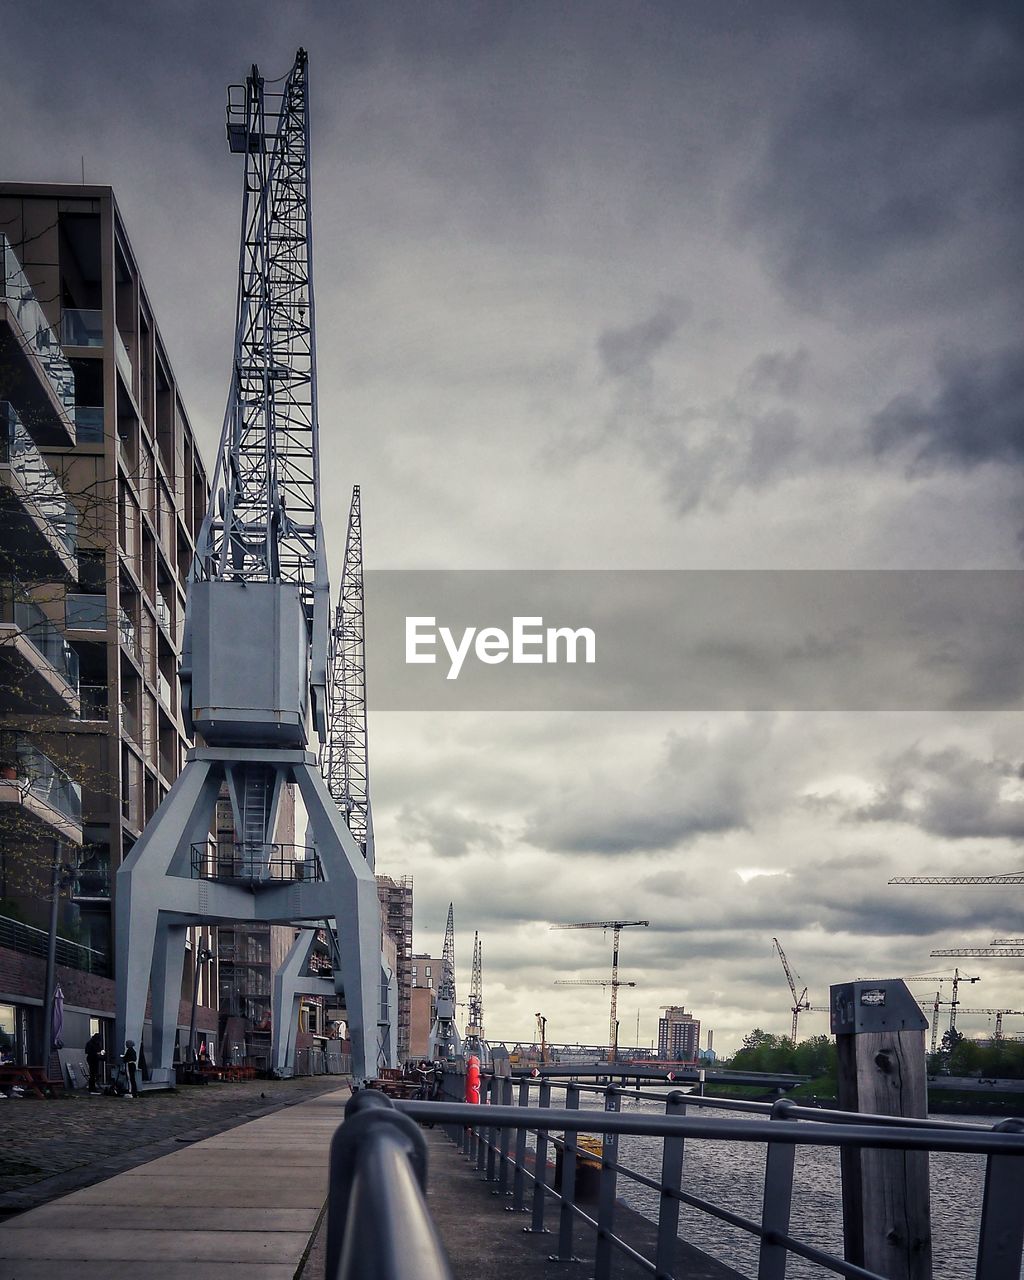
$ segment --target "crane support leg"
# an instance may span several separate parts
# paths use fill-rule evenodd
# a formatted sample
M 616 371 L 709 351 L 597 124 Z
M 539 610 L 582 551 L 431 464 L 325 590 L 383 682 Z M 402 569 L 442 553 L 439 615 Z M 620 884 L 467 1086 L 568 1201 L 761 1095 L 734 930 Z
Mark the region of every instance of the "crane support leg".
M 398 987 L 396 974 L 386 964 L 382 952 L 380 969 L 381 999 L 378 1027 L 378 1069 L 397 1066 L 397 1025 Z
M 188 762 L 141 837 L 117 872 L 115 904 L 116 984 L 115 1039 L 119 1048 L 130 1037 L 141 1047 L 149 983 L 161 927 L 160 912 L 167 905 L 163 889 L 168 877 L 189 876 L 189 850 L 193 839 L 207 839 L 210 815 L 220 782 L 211 782 L 209 762 L 196 760 Z M 173 1082 L 173 1051 L 181 988 L 181 959 L 177 964 L 177 979 L 168 990 L 158 981 L 154 986 L 154 1050 L 151 1058 L 152 1078 L 165 1083 Z M 161 976 L 172 974 L 171 937 L 169 932 L 160 939 L 159 967 Z
M 170 922 L 165 913 L 161 913 L 156 926 L 152 972 L 153 1008 L 152 1060 L 154 1064 L 173 1064 L 177 1029 L 178 1025 L 187 929 L 185 925 Z
M 180 962 L 184 927 L 233 921 L 289 922 L 338 920 L 341 964 L 335 971 L 333 990 L 344 991 L 353 1045 L 353 1077 L 360 1082 L 376 1074 L 380 951 L 379 904 L 375 878 L 328 793 L 311 754 L 294 748 L 194 748 L 179 778 L 117 875 L 117 1035 L 141 1043 L 149 982 L 154 978 L 152 1080 L 174 1082 L 173 1052 L 181 986 Z M 324 880 L 278 880 L 255 858 L 245 864 L 251 883 L 223 882 L 206 861 L 210 826 L 220 788 L 237 765 L 260 765 L 284 775 L 279 782 L 297 782 L 306 806 Z
M 326 914 L 337 920 L 340 964 L 335 972 L 336 990 L 345 992 L 351 1046 L 353 1079 L 362 1082 L 376 1075 L 376 1030 L 379 993 L 380 922 L 378 893 L 375 876 L 362 854 L 330 794 L 320 772 L 308 765 L 296 770 L 296 778 L 325 876 Z
M 317 929 L 305 929 L 300 932 L 281 966 L 273 976 L 271 1062 L 274 1075 L 280 1078 L 289 1078 L 294 1075 L 299 1009 L 302 995 L 318 994 L 334 995 L 335 987 L 332 980 L 310 976 L 307 972 L 310 956 L 317 939 Z

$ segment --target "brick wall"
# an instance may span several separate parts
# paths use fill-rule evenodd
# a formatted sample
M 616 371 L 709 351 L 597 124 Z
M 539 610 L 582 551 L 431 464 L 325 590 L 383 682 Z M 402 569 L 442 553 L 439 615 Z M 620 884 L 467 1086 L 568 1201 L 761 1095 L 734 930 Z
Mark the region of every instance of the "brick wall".
M 11 998 L 16 1002 L 26 1000 L 42 1001 L 45 978 L 45 962 L 43 958 L 0 947 L 0 999 Z M 112 979 L 57 965 L 56 972 L 67 1005 L 88 1009 L 93 1016 L 113 1017 L 115 1013 L 115 984 Z M 197 1009 L 197 1028 L 202 1031 L 216 1033 L 218 1028 L 217 1011 L 200 1005 Z M 191 1014 L 190 1000 L 182 999 L 179 1008 L 179 1025 L 188 1026 Z M 147 1004 L 147 1018 L 151 1011 Z

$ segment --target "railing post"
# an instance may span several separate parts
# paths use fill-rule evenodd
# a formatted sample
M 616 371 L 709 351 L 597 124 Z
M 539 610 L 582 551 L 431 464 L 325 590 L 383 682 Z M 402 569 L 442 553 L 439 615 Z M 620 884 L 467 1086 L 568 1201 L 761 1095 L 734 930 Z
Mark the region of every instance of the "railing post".
M 602 1137 L 602 1162 L 599 1186 L 594 1280 L 610 1280 L 612 1259 L 611 1237 L 613 1233 L 617 1174 L 618 1140 L 619 1135 L 604 1133 Z M 604 1106 L 605 1112 L 619 1112 L 621 1108 L 621 1090 L 610 1083 L 605 1092 Z
M 771 1142 L 767 1144 L 765 1167 L 758 1280 L 785 1280 L 789 1249 L 774 1236 L 788 1235 L 792 1200 L 795 1147 L 793 1143 Z M 792 1104 L 787 1099 L 779 1099 L 772 1107 L 770 1121 L 785 1119 Z
M 987 1158 L 976 1274 L 977 1280 L 1018 1280 L 1024 1246 L 1024 1157 L 992 1154 Z M 1024 1120 L 1008 1119 L 994 1126 L 994 1132 L 1024 1133 Z
M 576 1164 L 578 1144 L 576 1131 L 565 1130 L 563 1142 L 561 1179 L 559 1189 L 561 1198 L 559 1209 L 559 1231 L 558 1254 L 549 1256 L 551 1261 L 570 1262 L 578 1260 L 573 1253 Z M 571 1110 L 579 1110 L 580 1090 L 578 1083 L 570 1083 L 566 1089 L 565 1108 Z
M 533 1192 L 532 1199 L 532 1215 L 530 1227 L 523 1229 L 535 1233 L 546 1233 L 545 1223 L 548 1134 L 547 1129 L 538 1129 L 536 1136 Z M 545 1079 L 541 1082 L 537 1109 L 544 1110 L 550 1108 L 551 1082 Z
M 510 1129 L 504 1125 L 500 1130 L 498 1136 L 498 1190 L 494 1193 L 502 1197 L 508 1195 L 509 1163 L 508 1155 L 510 1140 Z M 501 1105 L 511 1107 L 513 1100 L 513 1091 L 511 1077 L 502 1077 L 500 1089 Z
M 494 1182 L 496 1178 L 496 1161 L 497 1131 L 494 1126 L 488 1126 L 486 1132 L 487 1136 L 486 1171 L 485 1181 Z M 497 1077 L 492 1077 L 489 1086 L 489 1101 L 491 1106 L 498 1105 L 500 1084 Z
M 661 1198 L 659 1210 L 655 1267 L 658 1278 L 673 1275 L 677 1242 L 680 1201 L 669 1192 L 681 1189 L 684 1152 L 684 1140 L 681 1136 L 664 1138 L 661 1178 Z M 665 1112 L 667 1116 L 686 1115 L 686 1095 L 680 1090 L 674 1090 L 667 1096 Z
M 481 1119 L 476 1129 L 475 1149 L 476 1159 L 476 1169 L 480 1172 L 485 1172 L 486 1164 L 486 1123 L 483 1117 L 486 1113 L 482 1110 Z M 493 1079 L 488 1080 L 482 1090 L 481 1108 L 484 1108 L 491 1100 L 491 1090 Z
M 856 981 L 831 986 L 831 1027 L 836 1036 L 839 1106 L 847 1111 L 915 1118 L 927 1118 L 925 1035 L 928 1023 L 905 983 L 897 978 L 874 982 Z M 845 1260 L 897 1280 L 932 1280 L 932 1257 L 928 1155 L 925 1150 L 883 1150 L 850 1146 L 841 1149 Z
M 518 1105 L 523 1113 L 523 1122 L 517 1131 L 513 1185 L 513 1202 L 510 1209 L 514 1212 L 523 1212 L 525 1208 L 524 1204 L 525 1192 L 525 1176 L 524 1172 L 527 1146 L 527 1130 L 526 1123 L 529 1106 L 529 1078 L 525 1076 L 520 1079 L 518 1095 Z

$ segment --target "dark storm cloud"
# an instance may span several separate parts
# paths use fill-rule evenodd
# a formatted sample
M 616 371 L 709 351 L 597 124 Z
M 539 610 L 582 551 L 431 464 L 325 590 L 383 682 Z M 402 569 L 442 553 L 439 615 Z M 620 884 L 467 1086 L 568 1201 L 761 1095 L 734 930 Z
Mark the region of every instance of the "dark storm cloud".
M 741 375 L 739 383 L 741 388 L 754 394 L 774 393 L 789 399 L 800 391 L 810 360 L 810 354 L 806 348 L 802 347 L 792 352 L 776 351 L 762 353 Z
M 713 836 L 747 827 L 751 802 L 749 782 L 753 765 L 772 734 L 770 723 L 745 725 L 715 737 L 703 732 L 691 735 L 670 734 L 657 765 L 647 778 L 633 780 L 631 787 L 612 786 L 593 778 L 566 788 L 539 807 L 527 820 L 525 835 L 530 842 L 545 849 L 610 856 L 664 851 L 683 846 L 701 836 Z
M 689 306 L 676 299 L 657 308 L 642 321 L 601 332 L 596 343 L 601 367 L 614 388 L 613 404 L 606 420 L 604 439 L 592 443 L 629 442 L 662 477 L 667 500 L 681 516 L 702 505 L 721 506 L 729 503 L 740 489 L 756 490 L 769 486 L 785 474 L 806 451 L 800 416 L 786 403 L 797 392 L 810 355 L 805 350 L 765 352 L 738 373 L 733 393 L 702 403 L 693 402 L 691 392 L 680 387 L 675 365 L 681 353 L 680 328 Z M 659 370 L 656 357 L 665 357 L 665 370 Z
M 994 461 L 1020 467 L 1024 462 L 1024 345 L 988 355 L 949 354 L 941 360 L 936 371 L 938 387 L 929 397 L 907 393 L 892 400 L 872 421 L 871 443 L 878 456 L 892 452 L 906 457 L 915 471 L 924 472 L 943 467 L 966 470 Z
M 677 335 L 686 307 L 680 302 L 665 304 L 645 319 L 624 328 L 606 330 L 600 335 L 597 345 L 602 364 L 609 375 L 615 378 L 633 379 L 649 377 L 652 358 Z
M 460 858 L 474 851 L 498 852 L 505 846 L 500 827 L 470 817 L 447 805 L 420 808 L 404 807 L 397 818 L 403 838 L 411 843 L 424 845 L 435 855 L 442 858 Z
M 900 755 L 888 766 L 888 776 L 870 803 L 857 808 L 851 816 L 857 821 L 906 823 L 944 839 L 1001 838 L 1017 841 L 1024 840 L 1024 789 L 1019 785 L 1024 772 L 1020 760 L 982 759 L 952 747 L 931 753 L 914 748 Z
M 811 299 L 848 303 L 839 292 L 857 279 L 889 268 L 898 273 L 886 286 L 942 296 L 964 263 L 931 259 L 926 255 L 956 239 L 962 254 L 987 275 L 1002 272 L 1021 247 L 1019 209 L 1022 179 L 1020 140 L 1024 121 L 1024 46 L 1019 5 L 983 4 L 944 7 L 941 21 L 924 23 L 912 7 L 874 5 L 816 9 L 801 34 L 809 51 L 792 107 L 769 121 L 769 145 L 737 207 L 740 221 L 763 236 L 771 261 L 790 286 Z M 906 264 L 932 267 L 908 278 Z

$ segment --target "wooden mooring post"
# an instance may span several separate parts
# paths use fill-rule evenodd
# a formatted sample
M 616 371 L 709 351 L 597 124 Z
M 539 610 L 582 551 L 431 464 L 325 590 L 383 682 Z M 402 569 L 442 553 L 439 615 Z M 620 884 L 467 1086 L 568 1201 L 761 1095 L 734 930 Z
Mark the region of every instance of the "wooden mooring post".
M 924 1119 L 927 1115 L 927 1088 L 925 1046 L 926 1019 L 902 979 L 873 982 L 852 982 L 831 986 L 831 1026 L 838 1046 L 838 1105 L 844 1110 Z M 927 1152 L 848 1147 L 841 1150 L 845 1259 L 893 1280 L 932 1280 L 932 1253 Z

